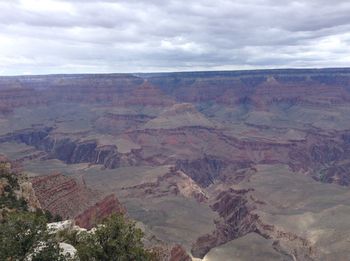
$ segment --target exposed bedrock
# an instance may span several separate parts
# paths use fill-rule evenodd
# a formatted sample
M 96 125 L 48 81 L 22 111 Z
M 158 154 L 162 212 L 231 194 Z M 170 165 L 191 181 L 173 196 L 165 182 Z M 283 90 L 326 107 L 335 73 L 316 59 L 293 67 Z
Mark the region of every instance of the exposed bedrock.
M 180 245 L 177 245 L 173 246 L 170 252 L 170 256 L 169 261 L 191 261 L 192 259 L 187 253 L 184 248 Z
M 224 135 L 222 131 L 210 128 L 198 127 L 180 127 L 175 129 L 150 129 L 130 131 L 126 133 L 130 139 L 141 147 L 141 149 L 133 149 L 127 153 L 120 153 L 115 145 L 99 145 L 96 140 L 89 140 L 83 141 L 56 134 L 51 134 L 52 128 L 35 128 L 22 130 L 0 137 L 0 142 L 13 141 L 22 142 L 47 153 L 49 157 L 61 160 L 69 164 L 82 163 L 100 164 L 107 168 L 113 169 L 122 166 L 176 164 L 176 169 L 182 171 L 200 185 L 205 188 L 212 184 L 217 180 L 224 182 L 237 183 L 245 176 L 237 170 L 253 168 L 255 164 L 287 164 L 295 171 L 305 171 L 318 181 L 343 185 L 350 185 L 350 176 L 346 168 L 350 163 L 350 135 L 348 131 L 325 133 L 318 133 L 312 130 L 307 133 L 305 139 L 285 142 L 281 143 L 261 140 L 243 140 L 230 136 Z M 205 141 L 205 149 L 203 149 L 203 141 Z M 187 152 L 183 153 L 185 147 Z
M 103 219 L 114 213 L 125 213 L 125 210 L 114 194 L 103 197 L 99 192 L 86 187 L 84 181 L 80 181 L 70 177 L 58 173 L 53 175 L 35 177 L 30 180 L 36 197 L 40 204 L 41 208 L 50 211 L 53 215 L 58 215 L 65 219 L 75 219 L 77 225 L 89 229 L 98 223 Z
M 74 140 L 68 137 L 62 137 L 50 136 L 51 128 L 46 128 L 42 129 L 30 129 L 24 130 L 0 137 L 0 142 L 11 141 L 23 142 L 25 144 L 33 146 L 38 149 L 47 152 L 51 158 L 56 158 L 63 161 L 68 164 L 83 163 L 100 164 L 107 168 L 113 169 L 122 166 L 136 165 L 138 160 L 137 152 L 135 151 L 125 154 L 119 153 L 115 145 L 109 145 L 99 146 L 95 140 L 85 141 Z
M 170 156 L 163 160 L 164 164 L 174 164 L 178 160 L 193 160 L 209 155 L 215 155 L 216 158 L 226 161 L 262 163 L 275 163 L 282 162 L 287 163 L 288 150 L 294 143 L 279 143 L 267 141 L 244 140 L 226 135 L 220 130 L 206 127 L 195 126 L 189 127 L 181 127 L 170 129 L 147 129 L 127 132 L 128 137 L 134 142 L 140 145 L 141 147 L 154 148 L 158 154 L 159 145 L 161 145 L 162 157 Z M 156 157 L 155 153 L 150 155 Z M 170 157 L 175 154 L 176 157 Z M 186 149 L 184 154 L 184 147 Z
M 171 244 L 160 241 L 155 245 L 149 245 L 150 248 L 156 253 L 160 260 L 165 261 L 192 261 L 192 259 L 188 254 L 184 248 L 184 247 L 178 244 Z
M 248 204 L 248 199 L 244 196 L 248 191 L 237 191 L 232 189 L 230 190 L 221 192 L 216 198 L 214 204 L 210 207 L 218 213 L 221 218 L 216 221 L 216 228 L 212 234 L 208 234 L 201 237 L 195 242 L 192 248 L 192 254 L 196 257 L 203 258 L 212 248 L 223 244 L 229 241 L 242 236 L 248 233 L 257 231 L 256 222 L 258 219 L 258 215 L 250 213 L 256 208 L 252 204 Z
M 127 197 L 152 198 L 162 197 L 170 195 L 179 195 L 188 198 L 192 198 L 200 203 L 208 201 L 208 197 L 204 191 L 189 177 L 182 172 L 171 168 L 169 172 L 164 175 L 159 177 L 153 182 L 147 182 L 136 185 L 131 187 L 126 187 L 122 189 L 128 191 Z
M 96 128 L 101 131 L 108 133 L 115 134 L 122 133 L 126 130 L 131 129 L 135 129 L 144 124 L 148 121 L 152 119 L 154 119 L 154 117 L 149 116 L 141 114 L 132 115 L 128 114 L 119 114 L 107 113 L 97 119 L 95 123 Z
M 243 104 L 249 101 L 249 105 L 262 109 L 266 109 L 268 105 L 275 103 L 306 104 L 317 106 L 345 103 L 349 101 L 349 96 L 348 89 L 350 78 L 346 71 L 338 70 L 307 70 L 285 71 L 281 70 L 236 72 L 203 72 L 173 73 L 156 75 L 148 77 L 148 81 L 168 95 L 175 97 L 178 101 L 193 102 L 213 102 L 230 105 Z
M 258 214 L 254 212 L 258 204 L 264 204 L 253 200 L 250 192 L 255 191 L 252 189 L 237 190 L 232 188 L 221 192 L 216 196 L 214 203 L 210 207 L 219 214 L 220 218 L 215 221 L 216 229 L 210 234 L 199 237 L 192 247 L 191 251 L 194 257 L 202 258 L 213 248 L 250 233 L 257 233 L 266 238 L 273 239 L 276 251 L 283 253 L 292 261 L 294 256 L 298 260 L 312 260 L 316 255 L 315 250 L 309 241 L 288 231 L 283 231 L 272 225 L 266 224 L 262 221 Z
M 63 175 L 59 173 L 53 175 L 33 177 L 31 181 L 33 188 L 42 208 L 49 211 L 54 214 L 57 214 L 66 219 L 74 217 L 96 202 L 100 197 L 99 193 L 90 189 L 86 188 L 83 182 Z
M 185 173 L 200 185 L 203 187 L 207 187 L 211 184 L 213 184 L 215 180 L 220 174 L 227 164 L 222 160 L 207 156 L 202 159 L 198 159 L 193 161 L 185 160 L 178 160 L 176 163 L 176 169 L 183 171 Z
M 120 98 L 116 96 L 115 103 L 121 104 L 125 106 L 136 105 L 162 107 L 171 105 L 175 103 L 173 99 L 165 94 L 158 88 L 154 86 L 149 82 L 146 79 L 141 85 L 136 88 L 132 90 L 128 94 L 125 98 L 120 99 Z
M 28 88 L 22 87 L 17 83 L 10 84 L 10 86 L 6 86 L 5 88 L 1 88 L 1 82 L 0 84 L 0 114 L 6 114 L 11 112 L 15 109 L 19 107 L 26 106 L 36 106 L 42 104 L 46 104 L 47 101 L 40 92 L 32 88 Z
M 350 186 L 350 176 L 348 171 L 348 167 L 350 163 L 350 156 L 349 133 L 347 132 L 338 132 L 327 135 L 318 134 L 312 133 L 308 134 L 305 142 L 298 143 L 288 152 L 289 163 L 288 163 L 291 168 L 295 170 L 301 170 L 310 171 L 313 178 L 319 181 L 329 183 L 334 183 L 345 186 Z
M 123 214 L 127 212 L 124 208 L 116 197 L 116 196 L 112 194 L 107 196 L 92 206 L 91 206 L 75 217 L 75 223 L 79 226 L 88 229 L 90 229 L 95 225 L 99 223 L 105 218 L 115 213 Z
M 167 106 L 177 102 L 212 102 L 229 105 L 235 105 L 239 104 L 253 106 L 264 110 L 272 103 L 306 104 L 317 106 L 326 106 L 334 104 L 346 103 L 350 101 L 349 91 L 350 73 L 349 69 L 322 69 L 320 70 L 265 70 L 255 71 L 197 72 L 150 74 L 132 75 L 128 74 L 78 75 L 59 75 L 37 76 L 5 77 L 0 78 L 0 111 L 8 112 L 21 106 L 44 104 L 60 101 L 67 102 L 97 103 L 121 105 Z
M 319 175 L 315 177 L 315 179 L 325 183 L 335 183 L 344 186 L 349 186 L 350 184 L 350 174 L 349 176 L 350 163 L 348 162 L 346 163 L 340 163 L 336 165 L 325 167 L 324 169 L 320 170 L 320 174 Z
M 251 167 L 251 163 L 243 161 L 241 162 L 232 162 L 207 155 L 202 158 L 194 160 L 178 160 L 176 163 L 175 168 L 182 171 L 202 187 L 207 187 L 215 183 L 216 179 L 222 181 L 229 183 L 238 183 L 245 178 L 244 171 L 237 171 L 240 170 L 246 169 Z
M 51 152 L 51 156 L 59 159 L 69 164 L 82 163 L 102 164 L 107 168 L 115 168 L 121 165 L 121 155 L 117 151 L 117 146 L 106 146 L 98 147 L 95 141 L 76 142 L 69 139 L 65 139 L 56 141 L 50 140 L 56 144 L 47 152 Z

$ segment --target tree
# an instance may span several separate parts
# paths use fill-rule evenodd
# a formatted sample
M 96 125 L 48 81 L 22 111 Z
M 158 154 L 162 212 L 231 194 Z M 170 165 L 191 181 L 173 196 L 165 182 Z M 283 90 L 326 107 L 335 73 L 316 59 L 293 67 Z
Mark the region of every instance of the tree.
M 121 215 L 113 215 L 106 219 L 98 226 L 94 232 L 83 232 L 78 235 L 78 243 L 76 247 L 78 251 L 78 255 L 81 261 L 142 261 L 155 260 L 155 258 L 150 251 L 145 250 L 142 242 L 143 232 L 139 229 L 135 227 L 135 223 L 128 220 Z
M 0 225 L 0 260 L 24 260 L 30 256 L 32 261 L 43 261 L 54 260 L 61 261 L 66 260 L 63 255 L 60 254 L 60 250 L 58 244 L 47 230 L 46 226 L 47 222 L 44 215 L 40 213 L 34 213 L 21 211 L 19 212 L 11 212 L 6 214 Z
M 20 187 L 19 185 L 18 176 L 14 173 L 11 172 L 10 167 L 3 163 L 0 163 L 0 187 L 4 188 L 0 191 L 0 210 L 5 209 L 11 209 L 27 211 L 27 202 L 22 198 L 17 198 L 16 191 L 18 191 Z
M 18 197 L 17 192 L 19 188 L 19 176 L 11 172 L 9 168 L 0 164 L 0 180 L 2 183 L 2 190 L 0 194 L 0 260 L 9 261 L 21 260 L 40 261 L 62 261 L 75 260 L 77 257 L 62 256 L 58 242 L 66 241 L 76 247 L 80 261 L 149 261 L 157 260 L 153 254 L 144 248 L 142 241 L 143 234 L 141 230 L 135 227 L 135 223 L 128 220 L 121 215 L 113 215 L 105 220 L 101 225 L 98 225 L 94 232 L 62 231 L 56 234 L 47 230 L 47 221 L 57 220 L 62 219 L 58 216 L 53 217 L 49 212 L 38 209 L 34 212 L 29 212 L 26 201 L 22 198 Z

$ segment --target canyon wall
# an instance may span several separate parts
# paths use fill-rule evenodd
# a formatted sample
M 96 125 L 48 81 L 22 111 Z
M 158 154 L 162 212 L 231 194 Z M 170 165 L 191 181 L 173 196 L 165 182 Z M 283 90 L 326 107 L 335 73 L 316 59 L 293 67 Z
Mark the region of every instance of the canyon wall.
M 104 219 L 112 214 L 124 214 L 125 210 L 114 194 L 103 197 L 101 193 L 98 191 L 87 188 L 84 181 L 79 181 L 73 178 L 58 173 L 46 176 L 39 176 L 31 178 L 31 182 L 35 195 L 39 202 L 42 209 L 47 210 L 53 215 L 57 215 L 65 219 L 74 219 L 77 225 L 83 228 L 90 229 Z
M 179 102 L 215 102 L 228 105 L 243 104 L 256 106 L 262 109 L 272 103 L 287 103 L 291 104 L 302 103 L 314 105 L 329 105 L 349 102 L 349 92 L 350 74 L 348 69 L 331 69 L 305 70 L 273 70 L 225 72 L 166 73 L 160 74 L 140 74 L 70 75 L 0 77 L 0 91 L 1 111 L 6 112 L 22 106 L 44 104 L 60 101 L 75 102 L 82 102 L 109 103 L 117 105 L 139 105 L 164 106 Z
M 338 190 L 345 194 L 350 182 L 350 123 L 350 69 L 311 69 L 307 70 L 279 70 L 137 74 L 67 75 L 0 77 L 0 145 L 3 151 L 16 158 L 15 162 L 34 173 L 33 168 L 47 164 L 50 168 L 63 167 L 69 175 L 57 174 L 33 177 L 32 185 L 39 203 L 44 208 L 65 218 L 74 218 L 80 226 L 89 228 L 109 214 L 126 212 L 120 202 L 129 204 L 130 212 L 155 231 L 166 231 L 161 234 L 173 244 L 182 240 L 195 257 L 203 257 L 212 249 L 251 233 L 255 233 L 272 242 L 274 250 L 286 256 L 286 260 L 317 260 L 313 234 L 308 238 L 304 232 L 296 233 L 297 228 L 283 224 L 278 226 L 265 217 L 285 213 L 296 204 L 300 207 L 285 215 L 305 215 L 311 220 L 319 220 L 312 215 L 336 212 L 348 199 L 337 202 L 323 199 L 300 206 L 294 201 L 294 189 L 286 192 L 291 194 L 290 201 L 274 205 L 286 196 L 280 194 L 280 189 L 293 183 L 282 178 L 291 171 L 294 179 L 302 177 L 332 192 Z M 257 187 L 250 187 L 261 175 L 262 165 L 282 168 L 281 184 L 266 184 L 273 188 L 272 193 L 277 199 L 265 200 L 271 193 L 256 193 Z M 167 249 L 166 258 L 170 260 L 189 260 L 182 246 L 171 245 Z M 205 225 L 199 228 L 208 231 L 196 234 L 188 215 L 193 211 Z M 172 209 L 163 210 L 170 205 L 182 210 L 173 219 L 167 216 Z M 207 222 L 200 218 L 211 214 L 213 218 Z M 263 172 L 265 178 L 280 172 Z M 309 187 L 302 187 L 304 195 L 309 195 Z M 320 228 L 335 231 L 321 223 Z M 301 190 L 304 180 L 296 188 Z M 103 191 L 94 191 L 95 186 Z M 109 193 L 117 193 L 118 198 Z
M 74 218 L 75 222 L 78 226 L 83 228 L 90 229 L 97 224 L 101 223 L 103 219 L 113 214 L 125 214 L 125 209 L 118 200 L 115 195 L 109 195 L 104 198 L 88 208 Z

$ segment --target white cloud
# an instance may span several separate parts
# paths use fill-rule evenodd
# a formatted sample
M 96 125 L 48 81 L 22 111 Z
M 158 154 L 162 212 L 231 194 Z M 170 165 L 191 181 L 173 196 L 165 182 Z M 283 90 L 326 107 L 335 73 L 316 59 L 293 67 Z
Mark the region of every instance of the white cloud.
M 243 1 L 217 0 L 195 0 L 191 1 L 179 0 L 151 0 L 147 1 L 125 0 L 116 1 L 108 0 L 16 0 L 10 1 L 0 0 L 0 73 L 4 74 L 81 72 L 116 72 L 220 69 L 296 67 L 349 66 L 350 49 L 349 20 L 350 5 L 349 1 L 303 0 L 296 1 L 278 0 L 247 0 Z
M 45 13 L 49 12 L 50 13 L 72 13 L 74 9 L 72 5 L 68 2 L 63 2 L 51 0 L 20 0 L 19 3 L 20 4 L 19 8 L 23 10 L 35 13 Z

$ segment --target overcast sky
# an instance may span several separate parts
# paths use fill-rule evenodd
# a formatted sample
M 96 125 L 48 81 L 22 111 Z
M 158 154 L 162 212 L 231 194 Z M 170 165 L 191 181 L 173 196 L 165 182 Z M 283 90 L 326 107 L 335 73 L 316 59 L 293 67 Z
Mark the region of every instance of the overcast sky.
M 107 0 L 103 1 L 91 0 L 0 0 L 0 75 L 21 74 L 115 72 L 182 71 L 195 70 L 243 69 L 258 68 L 309 67 L 343 67 L 350 66 L 350 1 L 346 0 L 205 0 Z

